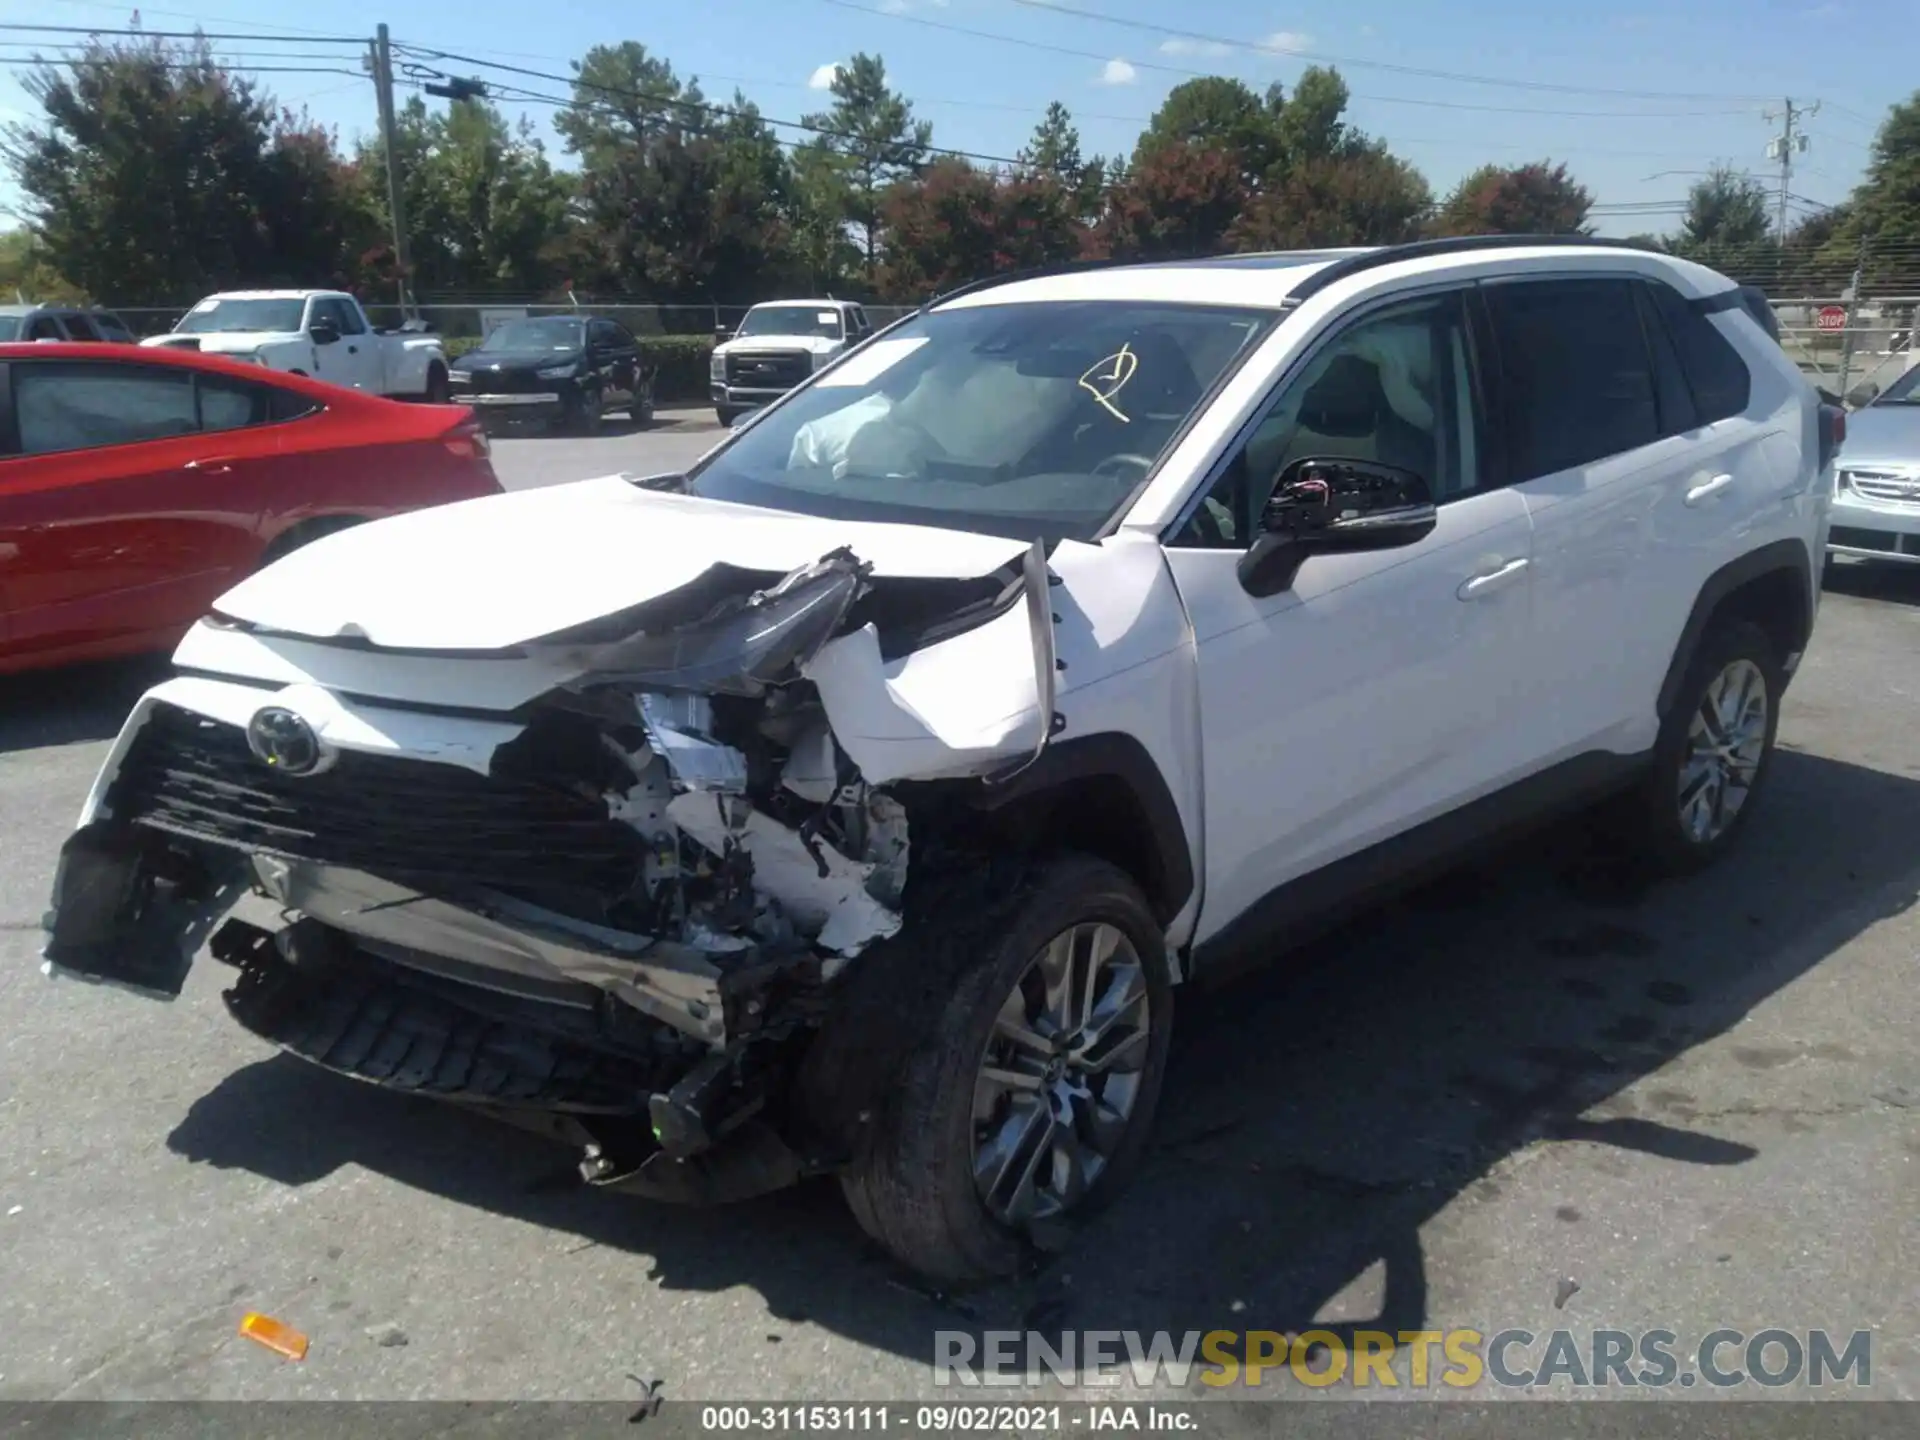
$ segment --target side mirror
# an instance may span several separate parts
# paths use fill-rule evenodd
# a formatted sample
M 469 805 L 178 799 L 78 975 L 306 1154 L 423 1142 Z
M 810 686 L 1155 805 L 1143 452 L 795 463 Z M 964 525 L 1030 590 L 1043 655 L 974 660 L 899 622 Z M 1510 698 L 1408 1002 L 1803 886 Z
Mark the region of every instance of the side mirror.
M 314 343 L 320 345 L 330 345 L 341 340 L 341 332 L 332 321 L 321 320 L 314 323 L 309 328 L 309 335 Z
M 1865 381 L 1849 390 L 1846 397 L 1847 406 L 1854 409 L 1864 408 L 1872 403 L 1879 395 L 1881 387 L 1871 381 Z
M 721 325 L 716 325 L 713 334 L 716 343 L 724 343 L 730 338 L 731 332 L 728 327 Z
M 1428 481 L 1412 471 L 1368 461 L 1308 458 L 1291 464 L 1281 475 L 1263 511 L 1261 535 L 1241 559 L 1236 570 L 1244 590 L 1259 598 L 1290 589 L 1302 564 L 1310 555 L 1383 550 L 1411 545 L 1426 537 L 1437 526 L 1437 513 Z

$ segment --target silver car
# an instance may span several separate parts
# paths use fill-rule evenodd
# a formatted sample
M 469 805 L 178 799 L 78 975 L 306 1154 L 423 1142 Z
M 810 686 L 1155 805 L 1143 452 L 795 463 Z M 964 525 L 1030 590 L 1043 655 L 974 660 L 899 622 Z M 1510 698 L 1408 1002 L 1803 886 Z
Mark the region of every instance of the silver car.
M 1874 400 L 1848 417 L 1846 442 L 1839 461 L 1828 546 L 1829 554 L 1920 564 L 1920 366 L 1907 371 Z

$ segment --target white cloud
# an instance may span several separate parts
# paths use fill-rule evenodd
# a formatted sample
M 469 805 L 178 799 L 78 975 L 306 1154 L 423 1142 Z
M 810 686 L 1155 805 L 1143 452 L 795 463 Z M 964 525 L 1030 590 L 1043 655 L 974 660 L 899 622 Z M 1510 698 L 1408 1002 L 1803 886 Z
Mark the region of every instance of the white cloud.
M 1374 38 L 1378 33 L 1376 27 L 1370 24 L 1363 24 L 1359 29 L 1359 35 L 1364 38 Z
M 1233 53 L 1234 47 L 1226 43 L 1185 38 L 1166 39 L 1158 47 L 1161 53 L 1177 56 L 1223 57 Z
M 1292 53 L 1306 52 L 1311 46 L 1312 37 L 1303 33 L 1282 30 L 1269 33 L 1260 43 L 1264 50 Z
M 829 90 L 841 66 L 838 62 L 820 65 L 812 73 L 808 82 L 809 89 L 822 90 Z
M 1138 77 L 1136 68 L 1123 58 L 1115 58 L 1107 61 L 1096 83 L 1111 86 L 1124 86 L 1134 84 Z

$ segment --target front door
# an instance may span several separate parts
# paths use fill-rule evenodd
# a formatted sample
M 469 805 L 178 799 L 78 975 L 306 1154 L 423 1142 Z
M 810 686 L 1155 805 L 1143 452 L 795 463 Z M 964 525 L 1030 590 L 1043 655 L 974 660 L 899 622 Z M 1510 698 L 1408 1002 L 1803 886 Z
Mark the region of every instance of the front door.
M 1169 543 L 1168 558 L 1194 628 L 1198 650 L 1207 880 L 1198 940 L 1204 940 L 1280 884 L 1400 832 L 1516 777 L 1530 742 L 1511 707 L 1530 659 L 1530 523 L 1525 502 L 1483 469 L 1473 341 L 1461 293 L 1450 291 L 1376 307 L 1344 323 L 1285 381 Z M 1404 549 L 1309 558 L 1289 591 L 1263 598 L 1247 594 L 1235 573 L 1277 475 L 1309 456 L 1369 460 L 1413 470 L 1429 480 L 1440 517 L 1434 532 Z

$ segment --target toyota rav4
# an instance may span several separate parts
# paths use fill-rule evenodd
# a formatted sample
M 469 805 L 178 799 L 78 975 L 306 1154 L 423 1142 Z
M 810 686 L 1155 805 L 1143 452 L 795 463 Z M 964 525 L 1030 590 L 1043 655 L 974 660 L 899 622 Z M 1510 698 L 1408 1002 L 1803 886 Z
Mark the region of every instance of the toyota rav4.
M 1006 1273 L 1035 1233 L 1113 1197 L 1146 1148 L 1180 986 L 1515 824 L 1606 799 L 1651 863 L 1691 871 L 1735 841 L 1766 783 L 1782 695 L 1810 639 L 1840 425 L 1719 274 L 1682 260 L 1602 243 L 1507 239 L 1075 270 L 988 282 L 937 300 L 822 369 L 679 476 L 608 478 L 455 504 L 323 537 L 226 593 L 124 726 L 60 859 L 45 948 L 48 971 L 175 997 L 203 945 L 231 974 L 224 1002 L 242 1026 L 330 1070 L 521 1120 L 581 1146 L 587 1181 L 654 1196 L 716 1202 L 835 1172 L 862 1225 L 906 1263 L 946 1280 Z

